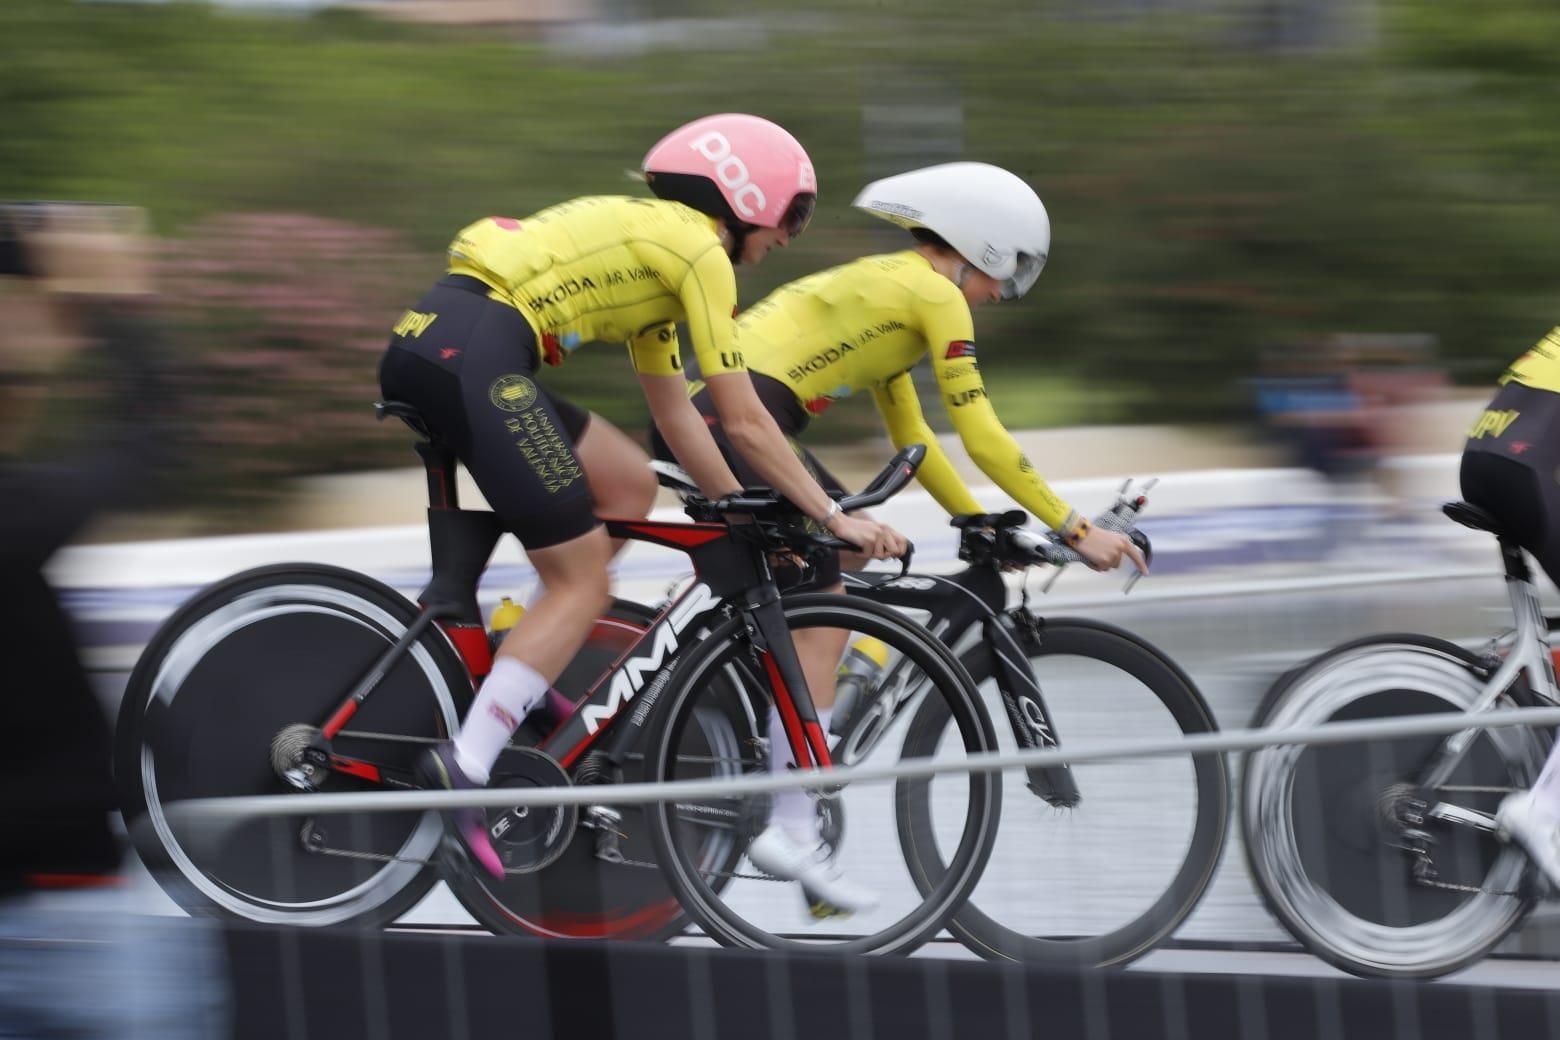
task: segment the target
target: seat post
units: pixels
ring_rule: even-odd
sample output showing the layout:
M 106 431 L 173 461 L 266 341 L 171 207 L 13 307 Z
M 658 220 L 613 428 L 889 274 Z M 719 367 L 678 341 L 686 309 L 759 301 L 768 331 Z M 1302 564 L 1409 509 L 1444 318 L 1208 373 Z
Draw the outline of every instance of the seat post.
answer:
M 1526 583 L 1531 583 L 1531 572 L 1525 552 L 1513 541 L 1502 534 L 1497 536 L 1504 567 L 1508 578 Z
M 456 460 L 453 451 L 440 443 L 429 441 L 420 441 L 414 447 L 422 459 L 426 473 L 430 509 L 459 510 L 459 498 L 456 477 Z

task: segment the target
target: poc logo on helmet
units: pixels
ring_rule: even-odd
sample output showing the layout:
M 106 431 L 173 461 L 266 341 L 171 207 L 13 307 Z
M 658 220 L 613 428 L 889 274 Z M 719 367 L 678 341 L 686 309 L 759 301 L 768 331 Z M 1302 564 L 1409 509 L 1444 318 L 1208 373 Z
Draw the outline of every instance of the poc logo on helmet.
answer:
M 690 147 L 715 165 L 714 172 L 719 182 L 732 191 L 732 201 L 738 212 L 745 217 L 753 218 L 767 207 L 767 198 L 759 187 L 751 182 L 750 173 L 742 159 L 734 154 L 729 139 L 718 131 L 711 130 L 701 135 L 690 143 Z
M 817 193 L 817 184 L 814 169 L 810 162 L 804 162 L 799 165 L 798 178 L 798 191 Z

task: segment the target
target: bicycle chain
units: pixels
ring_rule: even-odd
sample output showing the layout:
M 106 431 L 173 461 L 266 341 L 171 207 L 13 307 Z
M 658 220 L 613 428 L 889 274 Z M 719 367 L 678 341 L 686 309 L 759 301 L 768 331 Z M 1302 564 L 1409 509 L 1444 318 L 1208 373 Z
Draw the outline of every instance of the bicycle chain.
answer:
M 1434 889 L 1470 893 L 1490 894 L 1496 896 L 1509 896 L 1514 897 L 1521 894 L 1516 890 L 1496 891 L 1479 886 L 1469 885 L 1419 878 L 1415 883 Z
M 430 860 L 328 847 L 311 836 L 312 822 L 305 824 L 300 836 L 305 850 L 317 854 L 359 860 L 378 862 L 397 862 L 428 865 Z M 338 736 L 357 739 L 432 745 L 440 742 L 440 738 L 363 731 L 343 730 Z M 680 762 L 702 764 L 750 766 L 753 762 L 741 758 L 680 756 Z M 772 875 L 726 871 L 720 871 L 709 876 L 725 878 L 779 882 L 783 880 Z M 602 862 L 645 869 L 660 870 L 659 863 L 626 859 Z M 506 875 L 518 876 L 535 871 L 506 869 Z M 510 744 L 509 748 L 520 749 L 519 745 Z
M 420 859 L 330 847 L 311 837 L 312 823 L 306 823 L 300 836 L 305 850 L 311 853 L 342 858 L 386 863 L 391 862 L 415 864 L 426 866 L 433 861 L 426 859 Z M 731 871 L 721 871 L 708 875 L 721 878 L 780 882 L 785 880 L 772 875 Z M 612 865 L 629 866 L 644 869 L 661 870 L 660 865 L 651 861 L 643 861 L 624 858 L 620 860 L 606 861 Z M 506 869 L 506 876 L 517 876 L 535 873 L 527 870 Z
M 732 878 L 741 881 L 785 881 L 785 878 L 778 878 L 770 873 L 744 873 L 739 870 L 718 870 L 710 874 L 711 878 Z M 642 867 L 648 870 L 660 870 L 661 865 L 644 859 L 605 859 L 601 862 L 609 862 L 616 867 Z
M 1438 890 L 1516 897 L 1521 893 L 1516 890 L 1507 890 L 1499 891 L 1486 888 L 1482 886 L 1463 884 L 1416 876 L 1415 882 L 1422 886 Z M 1513 793 L 1518 789 L 1507 786 L 1462 785 L 1442 785 L 1433 789 L 1438 792 L 1493 794 L 1506 794 Z M 1428 852 L 1405 846 L 1400 846 L 1406 851 L 1422 856 L 1432 869 L 1434 869 L 1433 857 Z
M 411 736 L 402 734 L 344 730 L 339 733 L 338 737 L 366 740 L 431 745 L 441 743 L 443 738 Z M 752 767 L 755 761 L 739 757 L 724 757 L 680 755 L 676 757 L 680 763 L 702 765 L 735 765 L 743 767 Z M 625 757 L 625 761 L 635 761 L 643 758 L 642 753 L 630 752 Z M 512 743 L 505 746 L 506 750 L 528 750 L 527 746 Z

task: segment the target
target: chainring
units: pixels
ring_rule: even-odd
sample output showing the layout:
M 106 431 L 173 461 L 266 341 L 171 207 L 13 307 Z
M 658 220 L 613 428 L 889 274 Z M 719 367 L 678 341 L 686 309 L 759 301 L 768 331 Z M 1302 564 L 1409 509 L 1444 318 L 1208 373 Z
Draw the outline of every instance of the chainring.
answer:
M 537 872 L 555 862 L 572 842 L 578 823 L 578 807 L 569 805 L 520 807 L 487 810 L 487 825 L 492 843 L 510 874 Z M 507 747 L 493 770 L 489 787 L 527 789 L 572 786 L 569 776 L 551 757 L 536 749 Z

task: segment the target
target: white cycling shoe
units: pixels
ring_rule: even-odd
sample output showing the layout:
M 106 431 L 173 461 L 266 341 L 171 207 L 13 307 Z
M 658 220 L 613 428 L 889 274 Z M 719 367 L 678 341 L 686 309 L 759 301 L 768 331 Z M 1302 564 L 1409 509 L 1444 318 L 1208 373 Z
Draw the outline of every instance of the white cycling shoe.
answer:
M 748 857 L 756 868 L 773 876 L 800 883 L 811 916 L 820 920 L 875 909 L 880 901 L 876 893 L 845 878 L 820 845 L 809 848 L 795 840 L 779 826 L 770 825 L 754 839 L 748 849 Z
M 1555 889 L 1560 890 L 1560 821 L 1542 806 L 1532 791 L 1525 791 L 1506 796 L 1497 810 L 1496 819 L 1500 834 L 1522 847 Z

